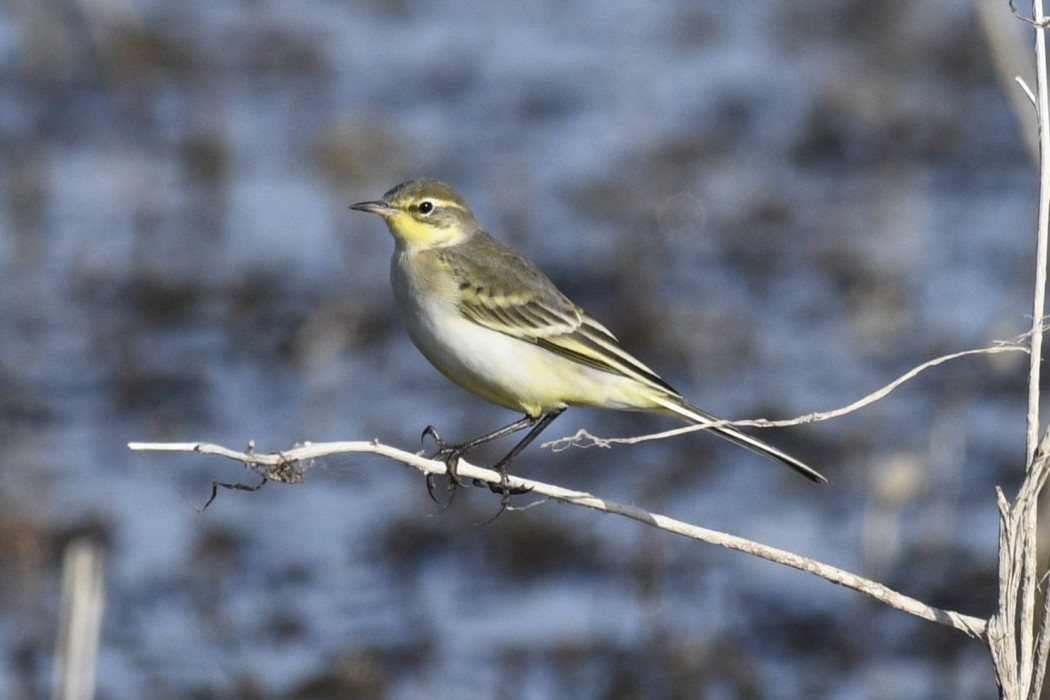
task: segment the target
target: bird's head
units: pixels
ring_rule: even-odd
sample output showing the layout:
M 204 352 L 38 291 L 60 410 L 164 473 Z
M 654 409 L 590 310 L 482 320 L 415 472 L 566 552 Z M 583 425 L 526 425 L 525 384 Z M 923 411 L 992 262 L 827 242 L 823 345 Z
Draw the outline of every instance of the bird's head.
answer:
M 385 193 L 381 200 L 361 202 L 351 205 L 351 209 L 377 214 L 385 220 L 398 246 L 407 249 L 422 249 L 459 243 L 479 228 L 473 214 L 460 195 L 449 185 L 434 179 L 418 179 L 402 183 Z

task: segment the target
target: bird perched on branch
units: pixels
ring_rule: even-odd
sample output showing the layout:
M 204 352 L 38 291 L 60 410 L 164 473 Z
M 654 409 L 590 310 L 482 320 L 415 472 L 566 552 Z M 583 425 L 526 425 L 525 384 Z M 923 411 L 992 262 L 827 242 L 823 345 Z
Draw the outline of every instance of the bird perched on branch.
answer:
M 694 406 L 653 371 L 622 348 L 613 334 L 571 301 L 527 258 L 483 229 L 461 196 L 451 186 L 430 178 L 405 182 L 388 191 L 380 200 L 355 203 L 350 208 L 383 217 L 396 243 L 390 270 L 395 300 L 407 333 L 424 356 L 449 379 L 478 396 L 496 404 L 525 414 L 523 419 L 457 446 L 445 442 L 431 425 L 423 432 L 434 439 L 439 449 L 435 457 L 444 461 L 453 484 L 458 483 L 454 469 L 460 457 L 479 445 L 529 428 L 528 432 L 493 468 L 500 472 L 503 505 L 509 501 L 507 466 L 570 405 L 664 414 L 698 425 L 712 425 L 713 433 L 790 468 L 814 482 L 826 482 L 825 477 L 801 461 Z

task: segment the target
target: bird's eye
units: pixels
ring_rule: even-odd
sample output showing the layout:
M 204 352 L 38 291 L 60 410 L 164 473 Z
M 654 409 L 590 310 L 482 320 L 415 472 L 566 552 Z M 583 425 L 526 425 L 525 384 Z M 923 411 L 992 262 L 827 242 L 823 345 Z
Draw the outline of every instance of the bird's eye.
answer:
M 434 208 L 434 204 L 428 200 L 424 200 L 418 204 L 418 210 L 422 215 L 426 215 L 432 212 Z

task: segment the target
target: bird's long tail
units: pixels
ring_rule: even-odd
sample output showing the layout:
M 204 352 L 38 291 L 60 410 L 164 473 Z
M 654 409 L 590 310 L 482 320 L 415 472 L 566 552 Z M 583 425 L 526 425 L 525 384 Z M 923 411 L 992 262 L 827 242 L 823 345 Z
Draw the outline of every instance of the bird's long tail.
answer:
M 789 467 L 803 476 L 816 483 L 828 483 L 823 475 L 799 460 L 776 448 L 729 425 L 721 425 L 709 429 L 714 433 L 752 452 Z M 665 397 L 654 397 L 654 401 L 671 413 L 689 422 L 701 425 L 720 422 L 720 419 L 690 404 L 679 397 L 669 396 Z

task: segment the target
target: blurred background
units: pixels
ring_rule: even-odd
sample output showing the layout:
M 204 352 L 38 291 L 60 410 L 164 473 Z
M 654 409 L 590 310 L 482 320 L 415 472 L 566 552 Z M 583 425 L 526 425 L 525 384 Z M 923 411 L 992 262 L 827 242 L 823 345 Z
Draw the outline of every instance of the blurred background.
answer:
M 445 512 L 429 500 L 419 474 L 372 456 L 331 457 L 314 466 L 305 485 L 223 493 L 201 514 L 212 480 L 256 482 L 237 462 L 189 455 L 129 453 L 126 442 L 204 440 L 271 451 L 305 440 L 376 439 L 412 450 L 429 422 L 451 439 L 466 439 L 516 418 L 454 387 L 420 357 L 398 324 L 387 280 L 391 238 L 379 220 L 346 209 L 411 177 L 439 177 L 460 189 L 484 225 L 531 256 L 557 284 L 693 402 L 726 418 L 784 418 L 849 404 L 926 359 L 1024 333 L 1030 312 L 1037 179 L 1022 129 L 1009 102 L 1020 90 L 996 71 L 980 8 L 1005 21 L 1004 47 L 1030 61 L 1030 32 L 1010 18 L 1005 0 L 686 1 L 627 2 L 342 0 L 8 0 L 0 12 L 0 697 L 47 698 L 55 660 L 63 554 L 73 541 L 101 554 L 104 601 L 96 698 L 984 698 L 996 694 L 990 662 L 981 644 L 800 573 L 583 510 L 546 504 L 494 520 L 499 498 L 482 489 L 463 490 Z M 527 451 L 515 471 L 795 551 L 881 580 L 930 604 L 987 617 L 995 602 L 996 484 L 1016 488 L 1023 458 L 1026 357 L 1020 354 L 964 359 L 930 371 L 870 408 L 828 423 L 762 433 L 832 479 L 819 488 L 744 451 L 702 434 L 611 450 Z M 656 417 L 572 409 L 547 434 L 633 435 L 678 425 Z

